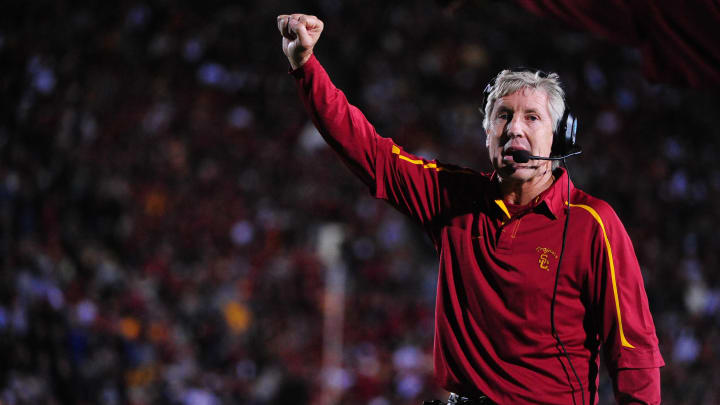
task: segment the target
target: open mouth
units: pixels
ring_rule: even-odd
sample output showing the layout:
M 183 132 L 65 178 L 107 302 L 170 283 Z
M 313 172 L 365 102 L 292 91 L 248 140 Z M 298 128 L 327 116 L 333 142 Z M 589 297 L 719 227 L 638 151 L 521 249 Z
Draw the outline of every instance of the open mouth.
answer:
M 515 163 L 517 163 L 514 158 L 513 156 L 513 152 L 518 151 L 522 151 L 529 152 L 527 149 L 519 147 L 509 147 L 505 149 L 504 149 L 502 153 L 502 157 L 503 161 Z

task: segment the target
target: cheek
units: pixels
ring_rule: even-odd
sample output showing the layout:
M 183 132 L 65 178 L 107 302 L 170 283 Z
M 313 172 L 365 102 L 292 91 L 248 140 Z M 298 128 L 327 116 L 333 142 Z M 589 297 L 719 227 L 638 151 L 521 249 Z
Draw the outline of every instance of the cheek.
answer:
M 501 149 L 498 138 L 494 137 L 488 137 L 486 144 L 487 149 L 490 156 L 497 155 L 499 150 Z
M 539 145 L 542 149 L 544 151 L 549 153 L 551 151 L 553 142 L 553 135 L 551 131 L 549 134 L 543 134 L 540 138 L 540 145 Z
M 486 147 L 491 151 L 498 148 L 499 143 L 499 137 L 500 135 L 495 132 L 492 126 L 491 126 L 490 130 L 486 134 Z

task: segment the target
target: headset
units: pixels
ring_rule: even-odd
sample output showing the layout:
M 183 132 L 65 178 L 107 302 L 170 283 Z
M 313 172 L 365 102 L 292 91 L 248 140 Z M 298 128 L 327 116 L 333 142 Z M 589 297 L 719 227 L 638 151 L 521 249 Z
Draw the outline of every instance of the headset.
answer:
M 577 143 L 577 136 L 578 120 L 572 113 L 564 99 L 564 110 L 561 118 L 556 128 L 553 133 L 553 142 L 551 152 L 551 156 L 556 157 L 567 156 L 580 149 Z M 482 111 L 484 115 L 491 93 L 494 89 L 497 77 L 496 75 L 486 86 L 483 94 Z M 542 78 L 547 78 L 549 75 L 545 71 L 526 67 L 515 67 L 507 70 L 514 73 L 527 72 L 535 74 Z
M 582 153 L 577 141 L 578 120 L 571 112 L 564 99 L 564 110 L 556 129 L 553 133 L 553 142 L 550 157 L 533 156 L 525 151 L 517 151 L 513 155 L 514 160 L 520 164 L 532 160 L 559 160 L 563 162 L 568 177 L 567 186 L 567 212 L 564 223 L 562 245 L 555 274 L 554 286 L 550 309 L 551 334 L 556 341 L 558 350 L 567 360 L 580 388 L 582 404 L 585 405 L 583 384 L 576 371 L 555 326 L 554 313 L 560 269 L 565 249 L 567 232 L 570 214 L 570 175 L 565 158 Z M 483 96 L 482 111 L 485 113 L 489 97 L 495 86 L 496 76 L 486 85 Z M 548 74 L 542 70 L 523 67 L 508 69 L 512 72 L 529 72 L 537 75 L 542 78 L 547 78 Z M 574 388 L 571 383 L 570 387 L 574 394 Z M 572 400 L 575 401 L 575 395 Z

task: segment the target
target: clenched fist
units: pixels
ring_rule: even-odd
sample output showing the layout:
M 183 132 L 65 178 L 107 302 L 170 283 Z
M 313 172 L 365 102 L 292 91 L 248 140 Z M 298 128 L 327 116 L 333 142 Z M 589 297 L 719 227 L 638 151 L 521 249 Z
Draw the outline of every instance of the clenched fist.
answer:
M 293 69 L 299 68 L 310 58 L 314 47 L 319 38 L 324 26 L 323 22 L 315 16 L 300 14 L 292 14 L 290 15 L 278 15 L 277 20 L 278 28 L 283 38 L 282 47 Z

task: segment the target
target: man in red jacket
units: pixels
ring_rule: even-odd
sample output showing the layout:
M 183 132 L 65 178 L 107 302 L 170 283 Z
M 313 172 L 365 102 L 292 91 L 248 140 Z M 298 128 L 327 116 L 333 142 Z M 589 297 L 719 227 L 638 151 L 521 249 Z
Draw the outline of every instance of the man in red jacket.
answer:
M 552 155 L 554 134 L 565 109 L 564 95 L 556 74 L 505 70 L 496 77 L 486 96 L 484 124 L 489 156 L 496 171 L 487 174 L 414 156 L 388 138 L 380 137 L 361 112 L 334 86 L 312 51 L 322 31 L 324 23 L 313 16 L 295 14 L 278 16 L 277 22 L 302 101 L 322 136 L 377 198 L 383 199 L 418 222 L 431 238 L 440 256 L 436 306 L 434 357 L 435 377 L 441 386 L 451 392 L 450 403 L 484 404 L 488 403 L 597 404 L 600 346 L 614 383 L 615 396 L 619 403 L 660 403 L 659 367 L 663 365 L 639 267 L 630 239 L 610 205 L 572 186 L 564 170 L 553 166 L 550 161 L 522 159 L 529 155 L 546 157 Z

